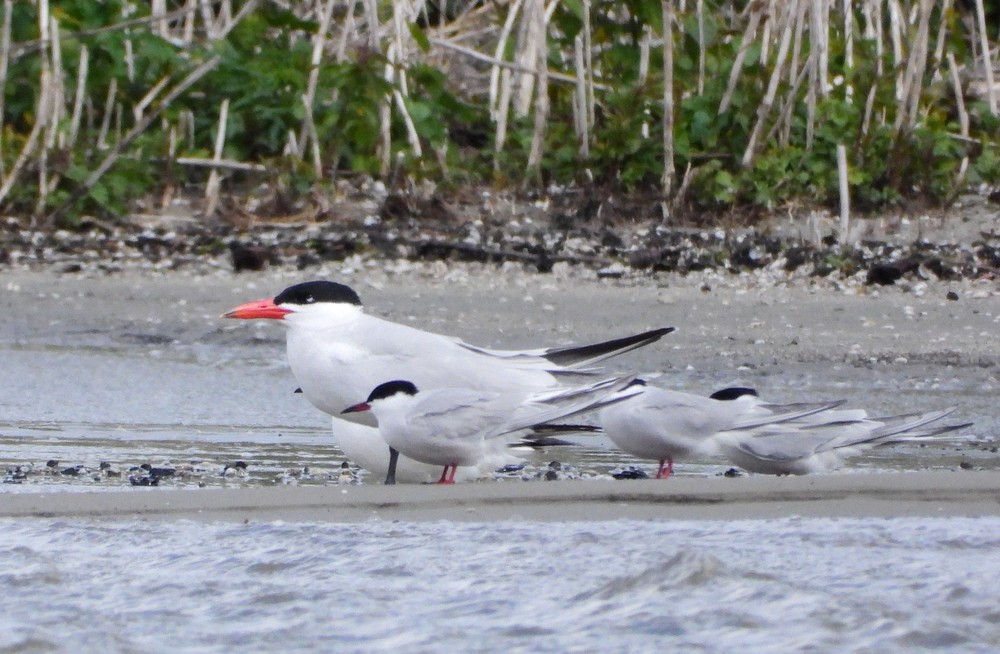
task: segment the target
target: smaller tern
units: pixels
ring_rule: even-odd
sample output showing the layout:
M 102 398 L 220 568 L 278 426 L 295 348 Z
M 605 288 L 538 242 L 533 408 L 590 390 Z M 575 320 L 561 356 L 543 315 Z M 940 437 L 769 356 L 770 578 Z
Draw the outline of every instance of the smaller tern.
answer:
M 625 390 L 634 379 L 629 377 L 605 380 L 582 387 L 532 393 L 500 393 L 461 388 L 442 388 L 420 391 L 411 381 L 399 380 L 382 383 L 373 390 L 365 401 L 344 409 L 344 414 L 371 411 L 378 421 L 380 434 L 388 446 L 393 461 L 401 454 L 420 462 L 444 467 L 438 483 L 453 484 L 457 466 L 475 465 L 493 450 L 492 442 L 513 440 L 525 429 L 603 407 L 627 399 L 632 394 Z M 391 460 L 386 484 L 394 483 L 394 464 Z
M 802 475 L 840 468 L 846 459 L 857 456 L 873 448 L 908 442 L 921 443 L 955 438 L 952 432 L 971 426 L 972 423 L 937 425 L 931 424 L 953 413 L 958 407 L 949 407 L 941 410 L 877 418 L 866 417 L 864 410 L 853 410 L 821 412 L 798 420 L 764 426 L 747 431 L 735 431 L 720 434 L 717 440 L 719 451 L 732 463 L 752 473 L 779 475 Z
M 601 410 L 601 423 L 606 434 L 623 450 L 636 456 L 660 461 L 657 478 L 669 477 L 674 459 L 702 456 L 724 456 L 732 463 L 751 472 L 776 475 L 791 474 L 800 475 L 837 468 L 847 459 L 872 448 L 903 442 L 928 442 L 972 423 L 936 426 L 930 425 L 953 412 L 956 408 L 871 419 L 862 409 L 838 409 L 843 401 L 778 405 L 765 403 L 750 388 L 728 388 L 706 397 L 646 386 L 644 391 L 628 400 Z
M 749 389 L 729 389 L 717 397 L 707 397 L 650 386 L 638 378 L 632 383 L 642 389 L 627 400 L 605 408 L 600 413 L 600 423 L 606 435 L 622 450 L 634 456 L 658 461 L 657 479 L 667 478 L 672 474 L 674 460 L 716 455 L 719 451 L 717 437 L 720 433 L 734 431 L 740 432 L 774 423 L 782 423 L 826 411 L 843 403 L 835 402 L 777 405 L 764 403 Z

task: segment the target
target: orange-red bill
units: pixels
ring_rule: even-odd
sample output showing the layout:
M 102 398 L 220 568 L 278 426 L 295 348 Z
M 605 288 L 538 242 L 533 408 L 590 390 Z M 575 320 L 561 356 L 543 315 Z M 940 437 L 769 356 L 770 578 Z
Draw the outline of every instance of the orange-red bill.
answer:
M 279 320 L 292 311 L 276 306 L 272 299 L 266 299 L 245 303 L 222 315 L 223 318 L 243 319 L 275 319 Z
M 349 407 L 345 409 L 341 412 L 343 414 L 355 412 L 360 412 L 367 411 L 371 408 L 369 404 L 363 402 Z

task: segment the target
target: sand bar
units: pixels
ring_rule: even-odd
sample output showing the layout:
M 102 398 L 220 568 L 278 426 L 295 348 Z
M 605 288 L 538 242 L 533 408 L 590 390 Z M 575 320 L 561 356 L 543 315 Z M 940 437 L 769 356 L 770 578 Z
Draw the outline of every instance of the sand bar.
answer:
M 93 493 L 42 492 L 6 495 L 0 505 L 0 517 L 37 518 L 68 517 L 177 519 L 251 521 L 271 520 L 349 522 L 376 520 L 396 521 L 456 520 L 465 521 L 531 520 L 546 521 L 612 519 L 752 519 L 789 517 L 1000 516 L 1000 472 L 936 471 L 886 474 L 839 474 L 794 478 L 752 477 L 729 479 L 680 479 L 619 483 L 580 481 L 537 483 L 488 483 L 451 486 L 366 487 L 352 486 L 251 488 L 178 491 L 132 490 Z

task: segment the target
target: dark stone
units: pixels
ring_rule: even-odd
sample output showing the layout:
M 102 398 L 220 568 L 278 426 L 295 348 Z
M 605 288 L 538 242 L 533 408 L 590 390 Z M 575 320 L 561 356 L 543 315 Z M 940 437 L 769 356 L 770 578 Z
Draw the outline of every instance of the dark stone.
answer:
M 630 466 L 618 472 L 612 473 L 613 478 L 620 480 L 648 479 L 649 475 L 644 471 L 633 466 Z
M 903 273 L 900 267 L 892 264 L 874 264 L 868 271 L 865 283 L 867 285 L 880 285 L 885 286 L 892 285 L 902 277 Z
M 261 271 L 270 263 L 276 259 L 270 249 L 265 247 L 249 245 L 234 241 L 230 245 L 230 254 L 234 272 L 251 271 Z

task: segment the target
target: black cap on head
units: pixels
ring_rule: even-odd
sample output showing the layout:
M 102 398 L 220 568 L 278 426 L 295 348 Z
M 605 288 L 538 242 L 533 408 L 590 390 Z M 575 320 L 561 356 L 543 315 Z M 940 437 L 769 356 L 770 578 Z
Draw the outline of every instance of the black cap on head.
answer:
M 726 401 L 730 401 L 746 395 L 757 396 L 758 394 L 755 389 L 747 387 L 731 387 L 729 388 L 722 389 L 710 395 L 711 399 Z
M 367 398 L 366 403 L 370 403 L 373 401 L 390 397 L 398 393 L 403 393 L 409 395 L 415 395 L 418 391 L 417 387 L 411 382 L 403 380 L 395 380 L 381 384 L 374 389 Z
M 298 305 L 308 305 L 322 302 L 350 304 L 360 306 L 362 302 L 356 292 L 349 287 L 339 283 L 323 280 L 315 280 L 294 285 L 285 289 L 273 299 L 275 305 L 293 304 Z

